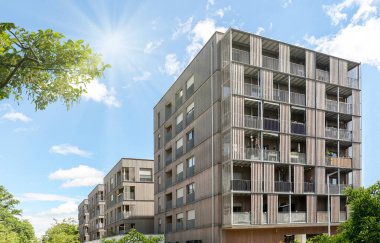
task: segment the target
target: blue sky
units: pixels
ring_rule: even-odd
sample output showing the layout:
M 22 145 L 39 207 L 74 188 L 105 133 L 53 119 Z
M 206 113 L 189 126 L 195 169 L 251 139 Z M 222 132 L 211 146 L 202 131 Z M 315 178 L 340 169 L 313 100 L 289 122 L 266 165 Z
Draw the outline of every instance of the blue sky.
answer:
M 12 22 L 29 30 L 34 30 L 50 28 L 62 33 L 68 38 L 83 39 L 104 56 L 104 61 L 112 65 L 103 78 L 94 82 L 80 104 L 67 111 L 64 105 L 59 103 L 50 105 L 46 110 L 35 112 L 34 106 L 26 100 L 16 103 L 12 100 L 0 101 L 0 183 L 21 200 L 25 218 L 29 218 L 40 236 L 52 222 L 52 218 L 75 217 L 77 205 L 110 168 L 122 157 L 153 158 L 153 132 L 152 109 L 180 72 L 216 29 L 222 31 L 230 26 L 275 39 L 362 62 L 363 118 L 363 183 L 367 186 L 379 179 L 379 163 L 376 156 L 379 148 L 380 127 L 378 122 L 380 117 L 378 97 L 380 93 L 378 78 L 380 73 L 380 49 L 377 44 L 380 37 L 380 17 L 377 9 L 380 5 L 379 1 L 364 0 L 320 1 L 274 0 L 260 1 L 223 1 L 219 0 L 153 1 L 14 1 L 0 0 L 1 10 L 0 22 Z

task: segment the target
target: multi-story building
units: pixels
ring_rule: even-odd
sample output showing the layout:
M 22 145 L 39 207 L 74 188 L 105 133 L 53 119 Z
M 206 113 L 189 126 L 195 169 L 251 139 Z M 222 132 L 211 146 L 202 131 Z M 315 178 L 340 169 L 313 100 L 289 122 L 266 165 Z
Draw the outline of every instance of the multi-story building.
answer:
M 80 240 L 81 242 L 88 241 L 90 240 L 89 233 L 89 216 L 88 203 L 88 199 L 85 199 L 79 204 L 78 209 L 78 220 L 79 224 L 78 229 L 80 236 Z
M 105 218 L 104 214 L 105 210 L 105 202 L 104 185 L 102 184 L 98 184 L 92 191 L 88 196 L 88 200 L 89 222 L 89 232 L 90 240 L 97 240 L 103 238 L 105 235 L 104 222 Z
M 131 228 L 135 228 L 140 232 L 146 234 L 152 234 L 154 231 L 153 227 L 154 209 L 154 194 L 153 169 L 154 165 L 153 160 L 122 158 L 111 170 L 104 179 L 106 207 L 105 214 L 105 228 L 107 237 L 115 235 L 126 234 Z
M 166 242 L 288 242 L 294 239 L 304 242 L 308 235 L 327 233 L 330 221 L 332 233 L 336 231 L 337 226 L 348 217 L 345 197 L 342 192 L 347 186 L 358 187 L 361 182 L 361 117 L 360 64 L 281 42 L 230 28 L 226 33 L 215 33 L 169 89 L 154 108 L 155 212 L 155 233 L 165 233 Z

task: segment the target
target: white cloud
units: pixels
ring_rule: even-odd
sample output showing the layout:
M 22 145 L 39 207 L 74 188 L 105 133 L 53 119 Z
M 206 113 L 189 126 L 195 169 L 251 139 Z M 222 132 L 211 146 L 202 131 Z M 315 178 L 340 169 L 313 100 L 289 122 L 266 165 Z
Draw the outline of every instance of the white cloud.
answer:
M 282 0 L 282 6 L 283 8 L 287 8 L 291 3 L 292 5 L 292 0 Z
M 50 149 L 49 152 L 63 155 L 77 155 L 83 157 L 90 157 L 91 155 L 91 153 L 87 151 L 80 149 L 79 147 L 68 144 L 61 144 L 57 145 L 53 145 Z
M 2 116 L 2 120 L 3 119 L 11 121 L 20 121 L 26 123 L 31 121 L 31 118 L 30 118 L 22 113 L 13 111 L 11 111 L 6 113 Z
M 172 35 L 172 39 L 176 39 L 180 36 L 187 33 L 191 30 L 193 19 L 193 17 L 189 17 L 185 22 L 183 22 L 179 19 L 177 19 L 177 25 L 176 29 L 173 33 Z
M 105 84 L 101 83 L 96 79 L 91 82 L 91 83 L 87 84 L 86 88 L 87 92 L 83 94 L 84 99 L 87 100 L 94 100 L 92 101 L 103 103 L 110 107 L 120 107 L 121 105 L 120 101 L 115 97 L 116 93 L 114 89 L 113 88 L 109 89 L 107 87 Z
M 144 53 L 148 53 L 147 54 L 151 53 L 156 49 L 161 46 L 161 45 L 163 42 L 162 38 L 161 40 L 151 41 L 147 43 L 144 49 Z
M 311 45 L 315 47 L 316 50 L 344 58 L 357 61 L 375 66 L 380 70 L 380 48 L 378 48 L 378 44 L 380 29 L 380 17 L 374 15 L 372 10 L 376 7 L 368 4 L 373 1 L 361 1 L 362 5 L 358 6 L 357 11 L 353 13 L 350 21 L 346 26 L 342 26 L 338 31 L 338 32 L 332 35 L 318 37 L 312 36 L 305 36 L 305 40 Z M 347 17 L 344 18 L 350 17 L 341 11 L 357 2 L 353 0 L 354 1 L 345 1 L 337 5 L 345 7 L 339 9 L 336 15 L 343 14 Z M 338 19 L 332 19 L 334 25 L 340 19 L 343 17 L 338 17 Z M 330 16 L 329 12 L 326 13 Z
M 165 58 L 165 63 L 164 70 L 167 74 L 171 76 L 176 75 L 179 73 L 180 69 L 180 63 L 177 59 L 177 58 L 176 54 L 167 54 Z
M 53 202 L 57 201 L 58 202 L 62 202 L 75 201 L 73 198 L 55 194 L 37 193 L 25 193 L 21 195 L 23 196 L 18 197 L 19 200 L 24 202 L 27 201 L 38 201 Z
M 137 76 L 133 77 L 133 80 L 136 81 L 143 81 L 147 80 L 151 77 L 151 73 L 147 71 L 145 71 L 139 76 Z
M 271 21 L 269 25 L 269 30 L 272 30 L 273 26 L 273 23 Z
M 228 6 L 217 10 L 215 13 L 215 14 L 221 18 L 223 18 L 226 12 L 227 12 L 231 10 L 231 6 Z
M 214 0 L 207 0 L 206 8 L 207 10 L 212 6 L 216 3 L 215 2 Z
M 262 27 L 259 27 L 256 32 L 256 35 L 260 35 L 266 30 Z
M 104 173 L 94 168 L 84 165 L 78 165 L 80 166 L 68 169 L 60 169 L 54 172 L 49 175 L 49 179 L 54 180 L 62 180 L 65 182 L 61 186 L 64 188 L 75 187 L 94 186 L 103 182 Z
M 68 201 L 66 202 L 61 204 L 56 207 L 51 209 L 47 212 L 40 213 L 40 215 L 60 215 L 73 214 L 77 212 L 78 203 L 77 205 L 75 202 L 76 201 Z
M 12 130 L 14 133 L 18 133 L 31 132 L 39 130 L 35 127 L 19 127 Z

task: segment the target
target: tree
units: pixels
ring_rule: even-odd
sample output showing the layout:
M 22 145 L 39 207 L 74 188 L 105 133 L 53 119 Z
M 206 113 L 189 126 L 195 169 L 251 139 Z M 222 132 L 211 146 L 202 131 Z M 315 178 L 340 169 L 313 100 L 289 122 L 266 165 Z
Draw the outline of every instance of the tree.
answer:
M 46 108 L 48 104 L 60 100 L 69 108 L 75 103 L 79 102 L 82 93 L 85 92 L 86 85 L 94 79 L 102 76 L 106 68 L 111 67 L 102 63 L 100 55 L 93 53 L 89 45 L 84 44 L 83 40 L 64 40 L 65 36 L 50 29 L 34 32 L 30 32 L 11 23 L 0 23 L 0 100 L 7 99 L 12 95 L 18 100 L 25 96 L 34 103 L 36 110 L 42 110 Z
M 6 190 L 5 187 L 0 185 L 0 242 L 35 242 L 36 240 L 33 227 L 27 220 L 23 220 L 19 218 L 21 215 L 21 210 L 17 209 L 16 207 L 20 202 L 14 198 L 13 195 Z
M 52 227 L 47 230 L 45 234 L 42 238 L 42 242 L 45 243 L 80 243 L 79 237 L 80 237 L 78 229 L 78 226 L 74 219 L 70 218 L 69 219 L 65 219 L 61 222 L 56 221 Z
M 312 242 L 328 242 L 326 243 L 335 242 L 364 242 L 368 243 L 375 242 L 379 242 L 380 238 L 380 180 L 373 185 L 367 188 L 361 187 L 356 189 L 348 188 L 344 191 L 347 198 L 347 202 L 350 212 L 350 218 L 340 226 L 336 235 L 330 236 L 324 235 L 315 237 L 309 240 Z
M 107 243 L 137 243 L 135 242 L 142 243 L 157 243 L 163 240 L 163 237 L 161 236 L 146 236 L 135 229 L 131 229 L 127 234 L 120 239 L 118 240 L 112 239 L 114 240 L 106 240 L 102 242 Z

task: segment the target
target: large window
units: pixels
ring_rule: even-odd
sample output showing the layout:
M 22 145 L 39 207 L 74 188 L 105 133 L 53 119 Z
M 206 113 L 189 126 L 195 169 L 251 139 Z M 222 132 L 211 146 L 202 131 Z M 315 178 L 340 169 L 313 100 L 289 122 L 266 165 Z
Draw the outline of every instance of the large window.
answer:
M 194 102 L 192 103 L 187 107 L 186 112 L 187 112 L 186 115 L 186 124 L 190 124 L 194 119 Z
M 187 82 L 186 83 L 186 94 L 187 98 L 191 96 L 194 92 L 194 76 L 191 76 Z
M 195 227 L 195 210 L 190 210 L 188 211 L 187 212 L 187 219 L 186 226 L 187 224 L 187 229 L 191 229 Z
M 187 152 L 191 150 L 194 146 L 194 130 L 192 130 L 186 134 L 186 150 Z
M 139 174 L 140 176 L 140 181 L 145 182 L 151 182 L 152 180 L 152 169 L 148 168 L 140 168 Z
M 195 157 L 193 156 L 187 159 L 187 177 L 190 177 L 194 175 L 195 163 Z
M 176 168 L 176 181 L 179 182 L 183 180 L 183 163 L 181 163 L 177 165 Z

